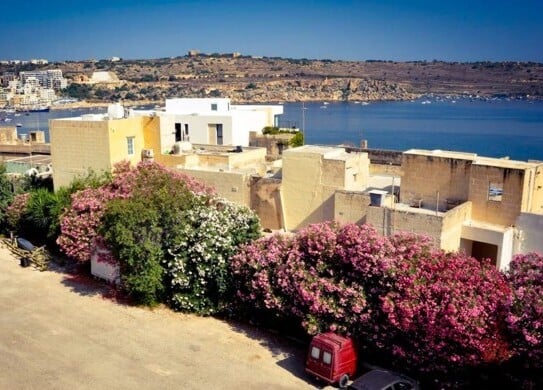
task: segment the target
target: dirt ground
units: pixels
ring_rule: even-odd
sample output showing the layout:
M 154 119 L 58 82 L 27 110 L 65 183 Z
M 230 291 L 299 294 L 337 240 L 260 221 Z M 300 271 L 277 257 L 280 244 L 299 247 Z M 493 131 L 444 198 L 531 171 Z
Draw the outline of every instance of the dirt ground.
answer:
M 320 385 L 306 376 L 303 371 L 304 349 L 263 331 L 243 325 L 176 313 L 164 308 L 151 310 L 124 305 L 107 297 L 107 288 L 89 278 L 83 278 L 67 273 L 62 269 L 40 272 L 33 268 L 22 268 L 17 260 L 4 248 L 0 248 L 0 389 L 200 389 L 205 388 L 228 389 L 313 389 Z

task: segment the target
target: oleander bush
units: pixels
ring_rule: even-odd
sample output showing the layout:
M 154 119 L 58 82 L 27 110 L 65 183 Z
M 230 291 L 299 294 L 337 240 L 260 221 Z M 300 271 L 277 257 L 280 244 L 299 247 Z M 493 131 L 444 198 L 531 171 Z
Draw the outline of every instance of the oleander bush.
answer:
M 60 234 L 56 242 L 65 254 L 81 262 L 89 262 L 94 240 L 97 238 L 97 231 L 107 203 L 114 199 L 127 199 L 131 197 L 133 192 L 138 192 L 142 197 L 153 192 L 169 180 L 173 180 L 177 185 L 172 191 L 171 196 L 175 197 L 177 189 L 187 188 L 196 193 L 213 193 L 212 189 L 187 175 L 166 168 L 159 164 L 152 162 L 141 162 L 135 167 L 131 167 L 127 161 L 115 165 L 112 180 L 96 188 L 87 188 L 76 192 L 72 195 L 70 208 L 62 215 L 60 225 Z
M 514 350 L 526 367 L 537 369 L 543 368 L 543 255 L 535 253 L 530 253 L 522 255 L 516 255 L 513 259 L 507 274 L 512 292 L 509 304 L 509 310 L 507 321 Z
M 274 236 L 261 239 L 243 247 L 231 262 L 238 299 L 253 307 L 265 309 L 286 317 L 295 316 L 310 335 L 330 329 L 355 336 L 368 348 L 385 352 L 402 364 L 414 369 L 441 370 L 503 361 L 509 357 L 510 353 L 504 334 L 504 314 L 509 288 L 504 276 L 492 266 L 461 254 L 446 254 L 441 251 L 432 250 L 428 238 L 403 233 L 386 239 L 369 226 L 343 225 L 324 223 L 312 225 L 293 236 Z

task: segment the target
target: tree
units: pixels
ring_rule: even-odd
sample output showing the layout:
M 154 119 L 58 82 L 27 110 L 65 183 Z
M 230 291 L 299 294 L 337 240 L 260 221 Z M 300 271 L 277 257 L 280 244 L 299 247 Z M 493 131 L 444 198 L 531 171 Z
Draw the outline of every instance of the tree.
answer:
M 114 256 L 119 262 L 123 287 L 137 303 L 152 306 L 161 301 L 164 291 L 163 277 L 164 273 L 161 263 L 164 255 L 162 249 L 162 229 L 159 222 L 160 218 L 157 209 L 149 208 L 147 204 L 137 199 L 117 200 L 108 203 L 107 208 L 102 218 L 101 231 L 105 240 L 109 244 Z
M 11 202 L 14 195 L 13 190 L 13 186 L 7 174 L 5 165 L 2 162 L 0 165 L 0 221 L 4 221 L 6 211 L 8 206 Z

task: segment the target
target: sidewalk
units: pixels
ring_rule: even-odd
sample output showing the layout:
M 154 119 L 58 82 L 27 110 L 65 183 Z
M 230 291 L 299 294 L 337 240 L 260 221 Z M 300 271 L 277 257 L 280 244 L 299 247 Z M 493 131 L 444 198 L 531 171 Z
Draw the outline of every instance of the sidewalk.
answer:
M 304 351 L 249 326 L 231 324 L 211 318 L 204 318 L 176 313 L 163 308 L 152 310 L 123 305 L 103 297 L 102 288 L 90 279 L 81 280 L 59 271 L 40 272 L 31 267 L 23 268 L 7 249 L 0 247 L 0 389 L 198 389 L 205 388 L 228 389 L 306 389 L 315 388 L 303 373 Z

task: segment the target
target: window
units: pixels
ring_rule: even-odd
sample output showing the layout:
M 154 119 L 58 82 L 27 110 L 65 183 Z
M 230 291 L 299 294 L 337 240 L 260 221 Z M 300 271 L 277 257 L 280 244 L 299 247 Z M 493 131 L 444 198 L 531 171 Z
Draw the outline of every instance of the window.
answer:
M 218 108 L 216 103 L 212 103 L 211 106 L 211 110 L 213 111 L 217 111 L 217 107 Z
M 330 352 L 328 352 L 324 351 L 323 354 L 323 360 L 322 358 L 324 364 L 330 365 L 331 363 L 331 356 L 332 356 Z
M 223 145 L 223 125 L 221 124 L 216 124 L 216 133 L 217 145 Z
M 175 142 L 178 142 L 182 140 L 181 127 L 181 123 L 175 123 Z
M 135 137 L 127 137 L 127 151 L 129 156 L 130 156 L 135 154 L 134 141 L 135 143 Z
M 488 200 L 491 201 L 495 201 L 500 202 L 502 201 L 503 189 L 503 183 L 501 182 L 491 182 L 489 183 L 488 196 Z
M 311 357 L 315 359 L 319 359 L 320 355 L 320 349 L 317 347 L 313 346 L 311 350 Z

